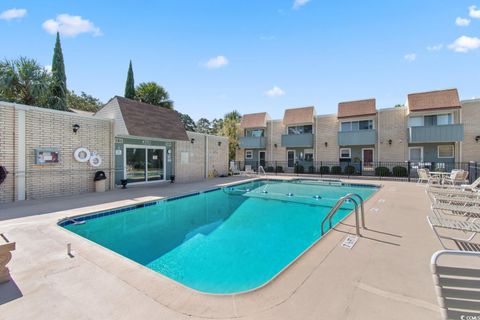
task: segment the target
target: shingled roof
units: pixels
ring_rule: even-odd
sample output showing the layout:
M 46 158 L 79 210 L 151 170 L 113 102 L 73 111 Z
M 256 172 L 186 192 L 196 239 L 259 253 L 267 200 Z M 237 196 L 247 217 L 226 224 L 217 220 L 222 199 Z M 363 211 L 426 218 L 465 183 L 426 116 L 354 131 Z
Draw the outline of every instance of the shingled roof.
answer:
M 306 107 L 289 109 L 285 110 L 283 121 L 284 125 L 292 125 L 299 124 L 312 123 L 314 122 L 315 110 L 313 106 L 309 106 L 311 107 Z
M 269 115 L 265 112 L 261 112 L 263 113 L 258 113 L 246 114 L 242 116 L 241 122 L 240 126 L 243 128 L 263 128 L 267 127 L 267 120 L 269 120 Z
M 141 137 L 156 138 L 172 140 L 189 140 L 183 124 L 177 112 L 169 109 L 129 99 L 122 97 L 116 96 L 112 99 L 116 99 L 119 107 L 129 135 Z
M 448 89 L 446 90 L 442 90 L 426 92 L 410 94 L 408 96 L 408 106 L 410 111 L 426 111 L 430 110 L 443 109 L 460 108 L 461 106 L 457 89 Z
M 366 100 L 361 100 L 345 102 L 338 103 L 338 110 L 337 117 L 340 118 L 356 117 L 363 116 L 376 115 L 376 99 L 364 99 Z

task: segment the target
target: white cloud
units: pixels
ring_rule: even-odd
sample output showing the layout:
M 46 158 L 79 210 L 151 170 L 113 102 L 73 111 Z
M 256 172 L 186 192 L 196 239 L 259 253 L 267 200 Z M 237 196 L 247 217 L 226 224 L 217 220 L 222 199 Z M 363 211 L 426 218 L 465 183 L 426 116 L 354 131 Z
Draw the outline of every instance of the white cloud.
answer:
M 45 64 L 44 69 L 47 73 L 51 74 L 52 70 L 52 65 L 46 65 Z
M 67 14 L 60 14 L 54 19 L 50 19 L 45 21 L 42 25 L 43 29 L 49 33 L 54 34 L 58 32 L 63 35 L 67 36 L 74 37 L 82 33 L 91 33 L 95 36 L 99 36 L 103 34 L 100 29 L 94 25 L 90 20 L 84 19 L 80 16 L 74 16 Z
M 229 64 L 229 60 L 224 56 L 223 55 L 219 55 L 219 56 L 209 59 L 204 65 L 206 68 L 211 69 L 215 69 L 223 67 Z
M 26 16 L 27 12 L 27 10 L 25 9 L 18 9 L 14 8 L 5 11 L 0 14 L 0 19 L 8 21 L 14 19 L 20 19 Z
M 456 52 L 465 53 L 471 50 L 479 49 L 480 45 L 480 38 L 464 36 L 462 36 L 458 38 L 451 44 L 449 46 L 450 49 Z
M 416 60 L 416 54 L 414 53 L 409 53 L 404 55 L 404 59 L 409 62 L 412 62 Z
M 480 18 L 480 9 L 476 9 L 478 8 L 474 5 L 469 7 L 469 16 L 473 18 Z
M 428 46 L 425 48 L 429 51 L 438 51 L 442 49 L 443 48 L 443 44 L 438 44 L 436 45 Z
M 280 87 L 276 86 L 275 86 L 269 90 L 265 92 L 265 95 L 272 98 L 275 97 L 277 97 L 285 95 L 285 93 Z
M 306 5 L 310 0 L 294 0 L 293 9 L 298 9 L 302 6 Z
M 455 21 L 455 24 L 458 26 L 469 26 L 471 21 L 470 19 L 465 18 L 457 17 Z

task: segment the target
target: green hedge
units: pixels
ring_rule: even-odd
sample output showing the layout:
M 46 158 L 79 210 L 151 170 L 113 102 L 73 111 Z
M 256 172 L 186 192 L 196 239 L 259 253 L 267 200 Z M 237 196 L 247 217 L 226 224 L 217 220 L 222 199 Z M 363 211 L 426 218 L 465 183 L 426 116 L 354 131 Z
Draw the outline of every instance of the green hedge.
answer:
M 342 170 L 340 166 L 332 166 L 331 169 L 331 173 L 334 174 L 341 174 L 342 172 Z
M 304 167 L 301 165 L 295 165 L 294 169 L 294 173 L 304 173 Z
M 276 172 L 279 173 L 283 173 L 283 167 L 281 166 L 277 166 L 276 168 Z
M 389 168 L 385 167 L 378 167 L 376 168 L 375 169 L 375 175 L 378 176 L 388 176 L 390 175 L 390 171 Z
M 324 174 L 329 174 L 330 172 L 330 167 L 326 166 L 321 166 L 319 170 L 319 173 Z
M 407 168 L 401 166 L 397 166 L 392 169 L 393 173 L 393 176 L 398 177 L 406 177 L 408 176 L 408 172 Z
M 351 175 L 355 174 L 356 170 L 357 169 L 353 166 L 349 166 L 351 165 L 347 166 L 346 166 L 344 170 L 344 173 L 350 175 Z

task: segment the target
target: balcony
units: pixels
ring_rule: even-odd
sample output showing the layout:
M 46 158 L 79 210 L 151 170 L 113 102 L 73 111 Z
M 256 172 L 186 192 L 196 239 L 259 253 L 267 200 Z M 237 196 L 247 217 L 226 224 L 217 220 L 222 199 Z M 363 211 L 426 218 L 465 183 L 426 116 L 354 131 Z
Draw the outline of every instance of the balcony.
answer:
M 376 130 L 360 130 L 356 131 L 348 131 L 338 132 L 338 146 L 355 146 L 368 145 L 372 145 L 376 144 L 377 140 L 377 134 Z
M 264 137 L 240 137 L 240 141 L 239 142 L 240 148 L 247 149 L 264 149 L 266 146 L 266 138 Z
M 313 147 L 313 134 L 309 133 L 305 134 L 298 134 L 282 135 L 281 139 L 281 143 L 282 147 L 291 147 L 289 148 L 296 147 Z
M 449 125 L 427 126 L 412 127 L 408 128 L 409 132 L 408 133 L 410 143 L 421 143 L 444 142 L 449 142 L 464 141 L 464 128 L 463 124 L 451 124 Z

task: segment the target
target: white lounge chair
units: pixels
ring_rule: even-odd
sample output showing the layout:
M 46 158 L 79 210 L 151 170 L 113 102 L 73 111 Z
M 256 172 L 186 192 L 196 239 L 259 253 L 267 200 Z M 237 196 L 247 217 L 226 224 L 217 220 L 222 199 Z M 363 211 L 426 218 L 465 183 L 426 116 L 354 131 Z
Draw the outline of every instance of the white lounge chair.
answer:
M 473 242 L 473 240 L 478 233 L 480 233 L 480 223 L 476 222 L 476 219 L 469 221 L 444 218 L 427 216 L 427 220 L 432 230 L 441 244 L 445 249 L 449 249 L 443 240 L 450 240 L 457 246 L 458 250 L 465 251 L 471 251 L 480 252 L 480 243 Z M 458 231 L 466 233 L 471 233 L 470 237 L 464 238 L 459 238 L 451 236 L 440 235 L 437 231 L 438 228 L 443 229 L 447 229 L 453 231 Z
M 468 176 L 468 172 L 463 170 L 452 170 L 452 173 L 448 176 L 443 179 L 443 184 L 446 185 L 450 184 L 452 186 L 464 184 L 469 181 L 467 180 Z
M 460 189 L 448 188 L 438 188 L 431 186 L 425 190 L 433 202 L 436 196 L 441 196 L 450 197 L 454 198 L 459 197 L 465 198 L 480 199 L 480 192 L 477 192 L 476 189 L 472 191 L 468 191 Z
M 435 183 L 439 183 L 440 181 L 440 179 L 438 177 L 431 175 L 428 169 L 423 168 L 417 170 L 418 177 L 417 184 L 421 184 L 421 183 L 425 182 L 429 185 Z
M 233 160 L 230 164 L 230 169 L 232 173 L 232 175 L 239 175 L 240 173 L 240 171 L 237 166 L 235 162 Z
M 255 174 L 255 172 L 252 168 L 251 165 L 245 165 L 245 169 L 242 173 L 242 174 L 247 175 Z
M 459 217 L 470 218 L 480 218 L 480 206 L 475 205 L 465 206 L 464 204 L 460 205 L 456 205 L 447 203 L 435 203 L 431 206 L 433 213 L 437 215 L 438 217 L 442 217 L 442 215 L 450 215 Z
M 460 196 L 454 197 L 443 195 L 433 194 L 433 202 L 435 203 L 442 204 L 442 203 L 450 205 L 461 206 L 480 206 L 480 199 L 476 198 L 464 197 Z
M 436 293 L 441 312 L 442 319 L 478 319 L 480 312 L 480 291 L 478 291 L 480 280 L 480 269 L 479 262 L 480 254 L 476 252 L 466 252 L 460 251 L 442 250 L 433 254 L 431 258 L 431 269 Z M 443 257 L 448 258 L 440 264 L 440 259 Z M 467 263 L 469 267 L 466 267 Z
M 480 191 L 480 177 L 473 182 L 474 183 L 468 184 L 463 184 L 459 187 L 463 190 L 478 191 Z

